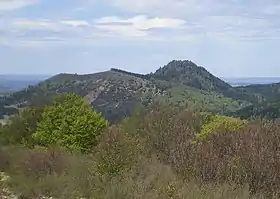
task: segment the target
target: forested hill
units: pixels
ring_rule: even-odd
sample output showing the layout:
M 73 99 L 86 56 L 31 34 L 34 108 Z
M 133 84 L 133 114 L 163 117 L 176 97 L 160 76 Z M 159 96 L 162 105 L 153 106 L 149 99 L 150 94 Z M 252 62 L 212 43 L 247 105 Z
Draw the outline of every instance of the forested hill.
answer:
M 240 117 L 244 119 L 253 118 L 260 118 L 273 119 L 280 118 L 280 83 L 272 83 L 274 84 L 256 85 L 252 85 L 240 87 L 237 88 L 246 92 L 254 94 L 258 99 L 258 103 L 254 103 L 251 105 L 247 107 L 241 109 L 232 114 L 234 115 L 232 116 Z
M 212 74 L 203 67 L 197 65 L 191 61 L 176 61 L 174 60 L 165 66 L 159 69 L 154 73 L 151 76 L 156 79 L 159 79 L 171 82 L 176 82 L 180 84 L 186 85 L 194 88 L 202 90 L 215 92 L 236 100 L 240 99 L 242 100 L 253 101 L 256 99 L 248 93 L 233 87 L 229 84 L 217 77 Z
M 81 75 L 75 74 L 59 74 L 37 84 L 17 92 L 1 97 L 0 102 L 0 116 L 12 114 L 19 108 L 29 106 L 42 106 L 47 103 L 56 93 L 73 92 L 83 97 L 98 111 L 102 113 L 105 118 L 113 122 L 131 114 L 135 106 L 140 105 L 146 106 L 150 104 L 160 102 L 167 103 L 173 106 L 186 106 L 216 113 L 232 113 L 238 110 L 259 102 L 263 93 L 254 92 L 250 87 L 235 88 L 212 74 L 202 67 L 197 65 L 191 61 L 178 61 L 174 60 L 152 73 L 148 74 L 138 74 L 125 71 L 118 69 L 112 69 L 108 71 L 92 74 Z

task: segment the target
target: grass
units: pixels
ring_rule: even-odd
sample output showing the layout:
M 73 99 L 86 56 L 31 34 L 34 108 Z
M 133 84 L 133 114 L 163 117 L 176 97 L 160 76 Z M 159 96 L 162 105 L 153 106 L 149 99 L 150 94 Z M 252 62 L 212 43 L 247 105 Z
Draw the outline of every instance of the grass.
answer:
M 266 198 L 279 198 L 280 191 L 280 124 L 272 123 L 256 122 L 245 124 L 244 127 L 233 132 L 219 131 L 219 133 L 211 134 L 198 144 L 193 144 L 193 140 L 201 130 L 203 123 L 200 114 L 186 110 L 178 112 L 167 107 L 159 107 L 146 114 L 135 115 L 112 127 L 103 135 L 98 146 L 92 153 L 87 155 L 65 152 L 58 147 L 29 149 L 18 146 L 1 147 L 0 154 L 0 169 L 11 177 L 5 185 L 15 193 L 20 193 L 29 198 L 37 198 L 41 196 L 51 196 L 55 198 L 71 198 L 130 199 L 203 199 L 238 198 L 242 199 L 253 198 L 259 199 Z

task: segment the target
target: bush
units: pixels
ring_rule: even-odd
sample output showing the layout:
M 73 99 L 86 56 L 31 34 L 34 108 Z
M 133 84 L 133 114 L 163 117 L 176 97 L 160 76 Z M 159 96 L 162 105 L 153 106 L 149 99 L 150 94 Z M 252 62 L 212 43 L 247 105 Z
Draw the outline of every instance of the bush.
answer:
M 139 114 L 127 119 L 120 124 L 112 126 L 106 132 L 102 134 L 100 142 L 91 154 L 80 154 L 63 152 L 57 149 L 38 149 L 28 150 L 22 148 L 18 150 L 8 149 L 0 151 L 0 155 L 5 161 L 1 166 L 4 171 L 11 176 L 10 186 L 17 192 L 22 192 L 29 196 L 52 196 L 56 198 L 74 198 L 78 197 L 93 198 L 150 198 L 154 199 L 161 198 L 172 199 L 189 198 L 263 198 L 280 198 L 280 188 L 280 125 L 272 122 L 252 122 L 243 124 L 241 128 L 225 128 L 219 133 L 210 133 L 197 144 L 192 144 L 198 133 L 203 129 L 204 125 L 212 122 L 214 116 L 207 113 L 200 114 L 185 110 L 178 111 L 167 107 L 155 107 L 147 115 Z
M 280 177 L 279 173 L 280 163 L 279 155 L 280 143 L 280 126 L 272 123 L 251 123 L 236 131 L 236 133 L 218 134 L 214 134 L 207 137 L 201 144 L 197 146 L 197 151 L 195 155 L 195 168 L 194 173 L 200 181 L 205 183 L 214 182 L 230 182 L 242 186 L 248 184 L 250 189 L 251 194 L 262 193 L 272 198 L 272 195 L 279 194 L 280 186 Z
M 5 144 L 20 144 L 24 145 L 28 147 L 33 147 L 35 143 L 32 137 L 32 134 L 35 133 L 37 126 L 37 122 L 41 121 L 41 117 L 43 110 L 43 108 L 25 108 L 19 112 L 19 115 L 16 115 L 10 118 L 10 120 L 8 124 L 3 126 L 0 131 L 2 131 L 1 134 L 2 143 Z
M 5 150 L 6 160 L 9 164 L 4 170 L 7 175 L 11 177 L 7 183 L 7 184 L 14 193 L 21 193 L 21 195 L 27 198 L 42 198 L 42 196 L 51 196 L 55 198 L 80 198 L 84 197 L 88 198 L 92 198 L 92 192 L 97 192 L 96 189 L 103 185 L 95 175 L 94 164 L 93 159 L 89 156 L 78 154 L 69 154 L 60 148 L 44 149 L 37 148 L 32 150 L 19 147 L 10 148 L 10 147 Z
M 40 145 L 45 146 L 49 146 L 54 144 L 58 144 L 63 147 L 70 151 L 74 151 L 76 150 L 84 152 L 90 152 L 98 143 L 99 138 L 102 133 L 107 126 L 107 122 L 98 114 L 81 98 L 74 94 L 63 94 L 56 97 L 51 105 L 46 107 L 42 115 L 42 120 L 38 124 L 37 130 L 33 137 Z
M 188 110 L 181 110 L 181 111 L 164 106 L 156 107 L 142 119 L 142 123 L 135 127 L 138 129 L 138 134 L 144 139 L 145 147 L 147 151 L 148 155 L 156 154 L 160 161 L 171 166 L 176 172 L 178 174 L 184 178 L 188 178 L 191 174 L 192 161 L 194 153 L 191 141 L 193 140 L 195 136 L 197 131 L 201 128 L 202 123 L 201 116 L 195 113 Z
M 115 126 L 108 131 L 102 138 L 100 143 L 96 150 L 95 156 L 98 163 L 98 172 L 102 175 L 117 176 L 129 172 L 138 162 L 144 149 L 140 139 L 135 135 L 129 134 L 123 126 L 119 125 L 120 126 Z
M 219 115 L 209 115 L 206 114 L 202 116 L 204 116 L 205 122 L 202 127 L 200 133 L 197 135 L 196 140 L 197 141 L 201 141 L 207 138 L 210 134 L 221 133 L 234 132 L 241 128 L 246 122 L 242 120 L 236 118 Z
M 82 198 L 100 198 L 109 199 L 113 198 L 120 199 L 141 198 L 162 199 L 177 199 L 184 198 L 188 199 L 201 198 L 207 198 L 211 199 L 222 198 L 249 198 L 247 187 L 240 188 L 235 190 L 226 184 L 218 185 L 207 185 L 203 187 L 198 186 L 195 182 L 186 183 L 182 181 L 181 176 L 176 174 L 170 166 L 161 162 L 154 155 L 150 158 L 142 158 L 134 168 L 114 176 L 101 175 L 96 175 L 97 173 L 94 160 L 90 155 L 72 154 L 65 153 L 59 149 L 48 150 L 36 149 L 35 151 L 21 148 L 17 148 L 17 150 L 5 151 L 17 157 L 16 159 L 10 156 L 12 163 L 11 171 L 6 173 L 11 176 L 8 182 L 9 187 L 16 193 L 19 193 L 26 198 L 43 198 L 43 196 L 57 198 L 67 198 L 71 199 Z

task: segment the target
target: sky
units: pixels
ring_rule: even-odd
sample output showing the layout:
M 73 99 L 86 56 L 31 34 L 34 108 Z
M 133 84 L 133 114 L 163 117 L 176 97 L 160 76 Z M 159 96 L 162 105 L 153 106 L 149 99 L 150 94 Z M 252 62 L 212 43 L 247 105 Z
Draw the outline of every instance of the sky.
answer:
M 280 61 L 279 57 L 280 39 L 280 0 L 274 0 L 123 0 L 0 0 L 0 74 L 55 74 L 63 72 L 70 73 L 92 73 L 117 68 L 140 73 L 150 73 L 172 60 L 191 60 L 200 66 L 204 67 L 212 73 L 220 77 L 275 77 L 280 76 Z

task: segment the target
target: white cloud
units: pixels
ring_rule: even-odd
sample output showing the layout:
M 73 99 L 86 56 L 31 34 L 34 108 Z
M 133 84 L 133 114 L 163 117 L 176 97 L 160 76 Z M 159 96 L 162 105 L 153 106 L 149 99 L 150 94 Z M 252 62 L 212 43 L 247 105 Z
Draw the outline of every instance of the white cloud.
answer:
M 126 11 L 145 14 L 151 16 L 158 16 L 161 18 L 181 18 L 188 22 L 185 26 L 185 30 L 187 33 L 194 32 L 208 36 L 214 36 L 216 32 L 219 37 L 224 34 L 229 34 L 229 30 L 236 36 L 231 39 L 236 39 L 240 38 L 244 39 L 244 35 L 250 36 L 250 33 L 256 39 L 258 35 L 261 37 L 267 37 L 267 39 L 277 38 L 278 30 L 280 27 L 280 22 L 277 20 L 280 16 L 280 1 L 270 0 L 249 0 L 245 1 L 239 0 L 230 0 L 226 1 L 222 0 L 137 0 L 133 1 L 129 0 L 106 0 L 110 1 L 112 5 L 124 11 Z M 274 36 L 271 35 L 274 30 Z
M 0 37 L 20 38 L 23 39 L 38 41 L 40 38 L 44 41 L 51 42 L 59 41 L 46 39 L 48 37 L 63 38 L 64 40 L 75 41 L 87 39 L 92 40 L 102 37 L 103 38 L 145 40 L 163 40 L 192 41 L 202 39 L 211 39 L 235 41 L 260 41 L 274 39 L 279 39 L 280 23 L 277 19 L 280 17 L 280 4 L 273 0 L 249 0 L 245 2 L 238 0 L 230 0 L 226 1 L 220 0 L 119 0 L 103 0 L 103 6 L 115 6 L 116 12 L 122 14 L 113 16 L 101 16 L 100 18 L 88 17 L 84 19 L 66 16 L 56 17 L 56 19 L 26 19 L 24 18 L 4 20 L 0 21 Z M 8 2 L 18 2 L 17 6 L 30 5 L 36 1 L 18 0 Z M 73 8 L 73 10 L 90 10 L 89 6 Z M 95 0 L 95 6 L 100 5 L 99 0 Z M 19 2 L 26 2 L 21 4 Z
M 90 26 L 90 25 L 87 21 L 77 20 L 64 20 L 59 22 L 66 25 L 75 26 L 73 27 L 84 26 Z
M 0 0 L 0 11 L 10 11 L 22 8 L 28 6 L 32 5 L 33 4 L 37 2 L 34 0 Z
M 148 18 L 148 17 L 144 15 L 140 15 L 132 18 L 125 19 L 114 16 L 110 17 L 104 17 L 97 20 L 96 23 L 101 24 L 117 24 L 130 25 L 140 30 L 146 30 L 154 28 L 179 28 L 183 26 L 186 22 L 185 21 L 181 19 L 169 18 L 157 18 L 159 17 L 153 18 Z
M 172 18 L 147 18 L 149 17 L 143 15 L 139 15 L 132 18 L 125 19 L 116 16 L 106 17 L 101 18 L 95 21 L 96 25 L 95 27 L 100 30 L 107 31 L 114 33 L 115 33 L 126 36 L 145 36 L 149 35 L 149 30 L 154 29 L 178 29 L 183 28 L 186 22 L 184 20 Z
M 115 16 L 113 17 L 102 17 L 98 19 L 85 21 L 86 20 L 79 20 L 71 19 L 67 20 L 35 19 L 30 19 L 18 18 L 7 20 L 0 22 L 0 37 L 1 43 L 9 44 L 10 43 L 13 45 L 17 44 L 21 46 L 36 47 L 36 43 L 46 46 L 46 43 L 59 44 L 71 43 L 76 44 L 79 42 L 89 41 L 95 41 L 102 38 L 114 38 L 118 37 L 120 39 L 134 39 L 141 38 L 141 40 L 156 40 L 164 38 L 161 34 L 161 32 L 167 29 L 175 31 L 181 30 L 185 24 L 184 20 L 172 18 L 150 18 L 142 15 L 129 18 L 123 18 Z M 13 40 L 15 42 L 9 42 Z
M 36 20 L 24 19 L 13 19 L 10 25 L 15 28 L 24 29 L 36 29 L 40 30 L 44 29 L 49 30 L 58 30 L 59 28 L 57 24 L 47 19 Z
M 2 28 L 0 26 L 0 29 L 4 29 L 8 26 L 12 29 L 29 30 L 48 30 L 53 31 L 60 32 L 77 29 L 81 27 L 91 26 L 90 25 L 87 21 L 77 20 L 64 20 L 58 21 L 47 19 L 32 19 L 16 18 L 18 19 L 13 19 L 9 21 L 6 21 L 6 23 L 2 22 Z M 5 28 L 3 24 L 7 25 L 6 26 Z
M 130 26 L 120 25 L 96 25 L 95 27 L 99 30 L 103 32 L 103 35 L 112 36 L 117 36 L 114 34 L 118 34 L 119 36 L 123 36 L 132 37 L 130 36 L 137 37 L 143 37 L 148 35 L 148 32 L 144 31 L 138 30 Z

